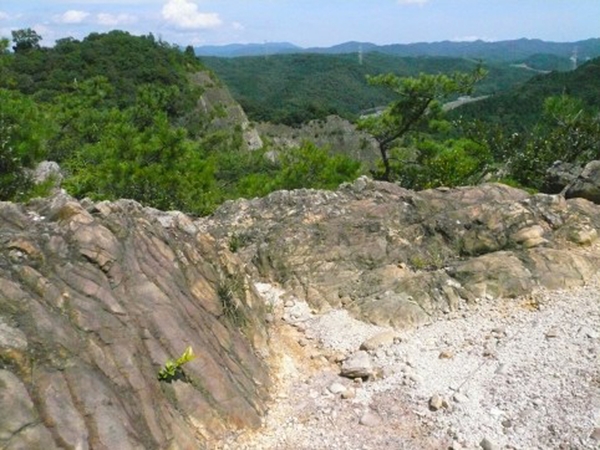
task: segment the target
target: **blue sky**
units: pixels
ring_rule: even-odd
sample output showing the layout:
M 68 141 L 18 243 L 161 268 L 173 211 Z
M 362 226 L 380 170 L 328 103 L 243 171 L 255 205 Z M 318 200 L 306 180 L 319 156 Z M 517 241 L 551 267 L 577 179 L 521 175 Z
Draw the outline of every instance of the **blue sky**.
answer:
M 44 38 L 41 44 L 50 45 L 56 39 L 70 36 L 80 39 L 93 31 L 103 32 L 115 29 L 126 30 L 134 34 L 152 33 L 169 42 L 184 45 L 279 42 L 286 41 L 302 46 L 328 46 L 352 40 L 372 42 L 378 44 L 480 39 L 493 41 L 525 37 L 564 42 L 600 37 L 600 0 L 279 0 L 1 0 L 0 5 L 0 36 L 10 37 L 10 30 L 29 27 L 33 28 Z

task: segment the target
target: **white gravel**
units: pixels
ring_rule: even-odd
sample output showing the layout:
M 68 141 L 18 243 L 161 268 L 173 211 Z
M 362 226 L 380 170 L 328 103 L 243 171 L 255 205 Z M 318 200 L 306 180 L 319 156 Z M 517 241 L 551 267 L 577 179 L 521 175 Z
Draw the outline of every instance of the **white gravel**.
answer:
M 314 316 L 303 302 L 280 299 L 283 292 L 264 284 L 257 287 L 285 320 L 274 326 L 272 339 L 280 380 L 274 403 L 262 429 L 231 438 L 222 448 L 251 450 L 352 449 L 482 449 L 600 449 L 600 442 L 590 436 L 600 428 L 600 292 L 596 286 L 561 292 L 543 292 L 521 299 L 488 301 L 416 329 L 399 332 L 402 341 L 371 352 L 372 361 L 381 376 L 359 383 L 338 376 L 338 365 L 325 361 L 327 355 L 350 354 L 358 349 L 361 343 L 385 329 L 355 320 L 345 311 L 336 310 L 320 316 Z M 435 411 L 429 409 L 429 399 L 435 394 L 441 395 L 447 406 Z M 356 395 L 342 400 L 339 383 Z M 334 384 L 336 395 L 329 389 Z

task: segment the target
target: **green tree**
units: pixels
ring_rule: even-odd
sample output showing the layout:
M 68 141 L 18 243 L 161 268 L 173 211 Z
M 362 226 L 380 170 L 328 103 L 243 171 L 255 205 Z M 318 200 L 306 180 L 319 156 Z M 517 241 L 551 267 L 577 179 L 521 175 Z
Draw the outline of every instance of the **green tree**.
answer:
M 9 49 L 9 40 L 5 38 L 0 38 L 0 88 L 6 88 L 10 87 L 12 81 L 12 77 L 10 65 L 12 59 L 8 49 Z
M 331 156 L 326 148 L 317 147 L 313 142 L 305 141 L 301 146 L 284 151 L 279 157 L 279 170 L 273 179 L 267 185 L 270 191 L 281 189 L 289 190 L 303 188 L 328 189 L 334 189 L 344 182 L 354 180 L 361 172 L 361 163 L 343 155 L 337 155 Z
M 416 143 L 415 148 L 401 150 L 396 148 L 391 152 L 397 157 L 392 164 L 392 169 L 400 183 L 413 189 L 428 189 L 442 186 L 453 187 L 468 184 L 476 183 L 478 179 L 492 163 L 491 155 L 486 146 L 466 138 L 437 141 L 433 139 L 423 139 Z
M 42 38 L 36 31 L 30 28 L 14 30 L 11 33 L 14 44 L 13 49 L 17 53 L 21 53 L 40 48 L 40 42 Z
M 544 102 L 544 111 L 540 121 L 524 142 L 523 147 L 513 153 L 508 160 L 508 168 L 511 176 L 522 185 L 538 189 L 543 189 L 546 170 L 556 161 L 561 161 L 583 165 L 592 160 L 600 157 L 600 116 L 595 114 L 578 99 L 564 95 L 548 97 Z
M 0 200 L 16 200 L 24 198 L 32 185 L 30 174 L 30 169 L 45 156 L 45 147 L 48 129 L 45 115 L 38 105 L 29 98 L 17 92 L 4 89 L 0 89 Z
M 471 93 L 476 83 L 485 76 L 485 71 L 479 67 L 471 73 L 464 73 L 456 72 L 450 75 L 440 74 L 435 75 L 423 74 L 416 77 L 401 78 L 393 74 L 380 75 L 367 78 L 370 84 L 384 87 L 392 91 L 398 99 L 392 101 L 380 114 L 375 114 L 359 120 L 359 128 L 370 133 L 378 143 L 384 171 L 377 176 L 384 180 L 392 181 L 393 175 L 390 151 L 405 137 L 411 132 L 428 127 L 442 116 L 442 102 L 455 95 L 466 95 Z

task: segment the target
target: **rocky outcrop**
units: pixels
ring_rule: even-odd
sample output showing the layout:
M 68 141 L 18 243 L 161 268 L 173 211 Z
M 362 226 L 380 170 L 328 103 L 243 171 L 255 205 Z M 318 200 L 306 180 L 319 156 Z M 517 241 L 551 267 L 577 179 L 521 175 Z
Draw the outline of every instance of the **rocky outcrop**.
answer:
M 596 275 L 600 260 L 597 237 L 600 226 L 600 208 L 584 199 L 565 200 L 562 196 L 534 195 L 501 184 L 493 184 L 449 190 L 444 188 L 419 192 L 410 191 L 394 185 L 362 178 L 334 192 L 302 191 L 274 193 L 264 199 L 242 200 L 225 204 L 204 226 L 220 239 L 243 243 L 236 253 L 253 269 L 254 276 L 278 282 L 319 309 L 344 306 L 356 315 L 377 324 L 404 327 L 423 322 L 468 303 L 484 299 L 519 296 L 539 287 L 555 289 L 581 285 Z
M 221 249 L 212 237 L 199 231 L 189 218 L 179 213 L 169 214 L 142 208 L 139 204 L 125 200 L 113 203 L 78 202 L 62 194 L 47 200 L 38 200 L 26 206 L 0 202 L 0 409 L 0 447 L 6 449 L 190 449 L 203 448 L 230 429 L 258 426 L 265 407 L 269 383 L 264 359 L 268 350 L 263 316 L 264 308 L 238 259 L 226 249 Z M 157 374 L 169 359 L 176 360 L 189 345 L 198 357 L 185 365 L 183 375 L 168 382 L 158 380 Z
M 261 137 L 255 127 L 251 124 L 241 106 L 233 98 L 227 88 L 208 71 L 196 72 L 192 77 L 193 83 L 202 89 L 203 93 L 199 101 L 198 108 L 204 113 L 211 117 L 211 127 L 218 129 L 236 129 L 237 126 L 241 130 L 244 148 L 248 150 L 255 150 L 261 148 L 263 144 Z
M 341 154 L 362 162 L 368 166 L 374 167 L 379 157 L 379 149 L 375 140 L 367 133 L 358 130 L 354 124 L 338 116 L 332 115 L 323 120 L 313 120 L 298 127 L 292 127 L 281 124 L 261 123 L 257 124 L 257 130 L 269 143 L 275 150 L 283 150 L 300 146 L 306 140 L 313 142 L 320 147 L 327 147 L 335 154 Z
M 308 190 L 274 192 L 266 198 L 228 202 L 211 217 L 194 220 L 178 212 L 163 213 L 129 201 L 105 202 L 77 201 L 62 193 L 24 205 L 0 202 L 0 407 L 11 414 L 0 414 L 0 447 L 8 449 L 104 448 L 184 449 L 206 448 L 232 429 L 259 426 L 269 397 L 269 324 L 284 320 L 299 326 L 315 311 L 341 308 L 375 324 L 402 328 L 428 321 L 471 303 L 524 295 L 539 287 L 558 289 L 581 285 L 597 276 L 599 264 L 600 207 L 584 199 L 533 194 L 498 184 L 415 192 L 363 177 L 332 192 Z M 269 310 L 254 283 L 264 280 L 284 288 L 290 305 L 281 318 Z M 160 381 L 157 376 L 168 360 L 176 360 L 189 345 L 198 356 L 172 378 Z M 346 361 L 347 377 L 376 376 L 366 361 Z M 364 344 L 364 351 L 396 343 L 396 333 L 390 332 Z M 294 295 L 309 303 L 294 302 Z

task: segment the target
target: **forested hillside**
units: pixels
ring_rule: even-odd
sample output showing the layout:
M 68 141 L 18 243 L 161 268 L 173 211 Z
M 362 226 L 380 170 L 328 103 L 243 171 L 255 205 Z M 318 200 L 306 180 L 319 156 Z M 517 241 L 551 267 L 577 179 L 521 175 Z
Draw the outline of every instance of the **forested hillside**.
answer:
M 588 107 L 597 109 L 600 104 L 600 58 L 596 58 L 582 65 L 574 71 L 568 72 L 554 72 L 547 74 L 537 75 L 526 83 L 513 89 L 488 98 L 484 100 L 466 105 L 454 112 L 468 119 L 478 118 L 484 121 L 498 123 L 517 132 L 534 126 L 540 118 L 542 113 L 545 99 L 550 96 L 565 94 L 581 100 Z
M 330 114 L 336 114 L 349 119 L 356 119 L 363 111 L 387 104 L 390 99 L 386 91 L 366 84 L 366 76 L 384 73 L 392 73 L 402 76 L 414 76 L 420 73 L 450 73 L 456 71 L 470 71 L 478 65 L 478 61 L 459 58 L 433 57 L 400 57 L 373 52 L 364 54 L 360 60 L 357 54 L 330 55 L 308 54 L 273 55 L 268 57 L 202 58 L 203 63 L 212 70 L 225 82 L 252 120 L 297 125 L 313 119 L 321 119 Z M 486 95 L 504 90 L 523 83 L 536 74 L 532 71 L 504 64 L 488 65 L 489 76 L 477 86 L 474 95 Z
M 102 34 L 93 33 L 81 41 L 68 38 L 59 40 L 53 48 L 41 48 L 41 36 L 31 29 L 13 31 L 13 52 L 9 50 L 10 40 L 0 40 L 0 200 L 23 199 L 40 194 L 51 186 L 33 186 L 31 170 L 41 160 L 53 160 L 61 165 L 65 178 L 62 184 L 72 195 L 97 199 L 131 198 L 161 209 L 177 209 L 196 214 L 207 214 L 226 199 L 247 196 L 263 195 L 276 189 L 307 187 L 334 187 L 357 176 L 361 164 L 341 155 L 330 157 L 326 149 L 317 148 L 309 143 L 286 153 L 276 160 L 263 157 L 268 148 L 249 153 L 243 145 L 241 126 L 214 128 L 210 124 L 228 111 L 215 107 L 211 113 L 205 113 L 202 89 L 192 81 L 194 73 L 206 70 L 189 47 L 184 51 L 151 35 L 138 37 L 119 31 Z M 215 86 L 221 82 L 213 77 Z

